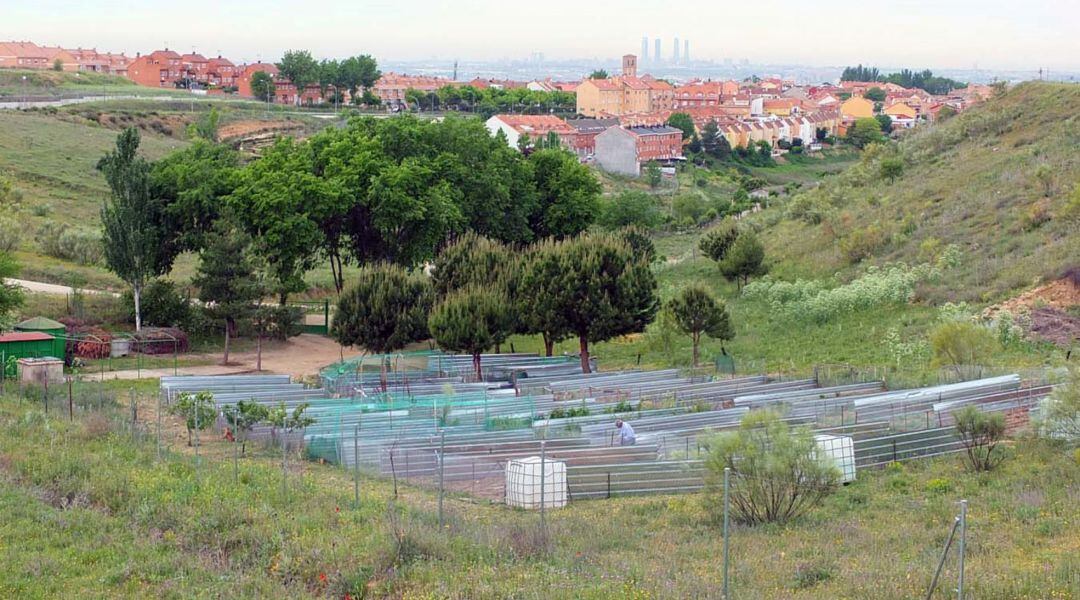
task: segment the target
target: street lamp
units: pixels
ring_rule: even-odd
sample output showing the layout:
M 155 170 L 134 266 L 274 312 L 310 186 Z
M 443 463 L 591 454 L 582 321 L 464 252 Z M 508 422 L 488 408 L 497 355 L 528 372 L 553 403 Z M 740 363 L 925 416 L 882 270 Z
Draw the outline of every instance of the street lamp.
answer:
M 27 75 L 22 75 L 21 80 L 22 78 L 23 90 L 23 100 L 24 108 L 28 105 Z

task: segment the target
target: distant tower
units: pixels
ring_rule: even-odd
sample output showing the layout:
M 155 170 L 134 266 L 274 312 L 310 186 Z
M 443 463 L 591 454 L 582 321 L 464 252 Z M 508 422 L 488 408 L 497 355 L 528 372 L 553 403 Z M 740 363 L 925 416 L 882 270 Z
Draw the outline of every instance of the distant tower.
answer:
M 679 64 L 680 60 L 680 49 L 679 38 L 675 37 L 673 47 L 673 64 Z
M 637 77 L 637 56 L 630 54 L 622 56 L 622 75 L 625 77 Z
M 684 44 L 683 59 L 684 62 L 689 63 L 690 61 L 690 44 L 689 40 L 684 40 Z
M 455 60 L 453 66 L 453 81 L 457 81 L 458 75 L 458 62 L 459 61 Z
M 654 52 L 653 61 L 657 64 L 661 63 L 662 59 L 661 43 L 661 39 L 659 37 L 654 40 Z
M 641 54 L 640 59 L 643 63 L 649 61 L 648 52 L 648 37 L 643 35 L 641 42 Z

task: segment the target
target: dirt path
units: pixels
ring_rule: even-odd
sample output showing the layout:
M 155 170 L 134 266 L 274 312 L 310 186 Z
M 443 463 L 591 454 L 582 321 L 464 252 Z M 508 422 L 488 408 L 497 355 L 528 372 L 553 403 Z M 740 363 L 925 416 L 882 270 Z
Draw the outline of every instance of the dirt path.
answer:
M 265 342 L 262 354 L 262 368 L 264 373 L 290 374 L 295 379 L 307 376 L 317 376 L 320 369 L 341 359 L 341 348 L 337 342 L 324 336 L 309 334 L 302 334 L 284 342 Z M 215 365 L 192 366 L 179 368 L 177 373 L 181 375 L 213 375 L 247 373 L 253 373 L 256 369 L 256 351 L 235 352 L 230 354 L 230 362 L 229 366 Z M 105 378 L 122 379 L 150 378 L 173 375 L 173 368 L 158 369 L 124 370 L 105 374 Z M 220 360 L 221 354 L 215 353 L 187 355 L 196 358 L 207 358 Z M 345 356 L 355 355 L 356 351 L 346 348 Z
M 17 279 L 9 279 L 4 280 L 5 283 L 16 285 L 30 292 L 43 293 L 53 295 L 69 295 L 73 292 L 73 288 L 69 286 Z M 112 292 L 96 290 L 82 289 L 83 293 L 96 294 L 104 294 L 116 297 L 120 295 Z

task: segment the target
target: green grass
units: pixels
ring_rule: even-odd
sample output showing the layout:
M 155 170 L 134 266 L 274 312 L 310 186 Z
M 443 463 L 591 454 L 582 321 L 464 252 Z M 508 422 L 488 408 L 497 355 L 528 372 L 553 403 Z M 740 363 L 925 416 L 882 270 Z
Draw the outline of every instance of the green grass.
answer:
M 91 94 L 109 93 L 114 94 L 124 93 L 129 94 L 142 89 L 132 81 L 124 77 L 87 72 L 79 73 L 33 70 L 24 70 L 2 69 L 0 73 L 0 100 L 18 99 L 26 95 L 38 97 L 78 93 Z M 145 88 L 151 93 L 160 91 L 150 88 Z
M 548 512 L 550 545 L 537 541 L 538 515 L 449 496 L 447 527 L 437 528 L 434 494 L 403 484 L 394 504 L 389 481 L 364 475 L 360 507 L 352 506 L 350 475 L 337 468 L 292 460 L 288 493 L 281 493 L 279 454 L 255 445 L 233 481 L 230 446 L 206 433 L 198 472 L 172 417 L 166 418 L 165 458 L 156 461 L 154 437 L 136 442 L 119 421 L 126 410 L 126 392 L 120 407 L 78 415 L 75 423 L 10 397 L 0 400 L 1 543 L 6 565 L 0 572 L 0 595 L 27 598 L 85 595 L 104 598 L 152 597 L 289 597 L 504 598 L 661 598 L 716 597 L 720 590 L 721 533 L 703 507 L 701 494 L 586 501 Z M 805 518 L 784 526 L 734 527 L 731 540 L 733 593 L 749 598 L 875 598 L 885 600 L 919 597 L 928 584 L 961 497 L 969 500 L 966 579 L 970 593 L 979 599 L 1073 598 L 1080 588 L 1080 537 L 1075 509 L 1080 472 L 1070 451 L 1044 442 L 1024 439 L 1010 445 L 1008 458 L 996 472 L 976 476 L 963 469 L 957 456 L 909 463 L 903 467 L 861 471 L 856 482 L 843 488 Z M 957 574 L 955 560 L 948 562 L 937 598 L 946 598 Z M 140 415 L 153 413 L 152 386 L 144 385 Z

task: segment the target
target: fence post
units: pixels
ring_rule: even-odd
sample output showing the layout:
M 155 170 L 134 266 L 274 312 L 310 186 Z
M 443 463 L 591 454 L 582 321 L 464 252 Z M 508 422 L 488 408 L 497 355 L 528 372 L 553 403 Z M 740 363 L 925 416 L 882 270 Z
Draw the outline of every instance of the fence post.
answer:
M 546 492 L 545 488 L 546 480 L 546 440 L 541 440 L 540 448 L 541 450 L 541 458 L 540 507 L 540 516 L 542 537 L 546 545 L 547 539 L 546 516 Z
M 955 517 L 952 528 L 948 537 L 938 565 L 932 580 L 926 596 L 926 600 L 931 600 L 933 593 L 937 586 L 938 581 L 948 555 L 948 553 L 960 523 L 959 517 Z
M 967 500 L 965 499 L 960 501 L 960 530 L 959 553 L 958 583 L 957 592 L 957 596 L 958 600 L 963 600 L 964 596 L 964 577 L 965 557 L 966 535 L 966 522 Z
M 161 396 L 160 391 L 157 395 L 157 405 L 156 428 L 156 450 L 157 458 L 160 462 L 161 456 L 161 427 L 162 417 L 161 413 L 162 409 Z
M 730 467 L 725 467 L 724 471 L 723 494 L 723 596 L 724 600 L 730 600 L 729 573 L 729 489 Z
M 353 448 L 354 452 L 354 500 L 355 506 L 358 510 L 360 505 L 359 494 L 359 465 L 358 442 L 360 426 L 359 421 L 355 427 Z
M 444 466 L 445 444 L 445 430 L 440 431 L 440 441 L 439 460 L 438 465 L 439 471 L 438 518 L 440 530 L 442 530 L 444 523 L 443 501 L 444 499 Z
M 69 375 L 67 379 L 68 387 L 69 413 L 69 421 L 73 423 L 73 392 L 72 388 L 73 384 L 73 378 Z

